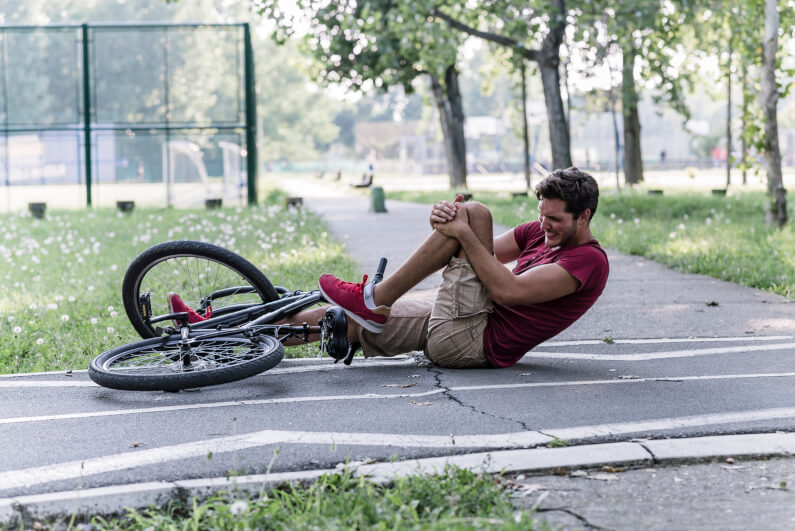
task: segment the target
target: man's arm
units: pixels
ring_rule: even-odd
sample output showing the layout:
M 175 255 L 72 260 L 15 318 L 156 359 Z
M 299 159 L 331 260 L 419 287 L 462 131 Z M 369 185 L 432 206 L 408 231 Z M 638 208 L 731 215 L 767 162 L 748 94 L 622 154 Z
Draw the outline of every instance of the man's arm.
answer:
M 446 223 L 435 225 L 435 229 L 446 235 L 457 239 L 461 245 L 476 274 L 489 291 L 494 301 L 505 306 L 546 302 L 572 293 L 578 289 L 580 283 L 562 267 L 556 264 L 546 264 L 532 268 L 519 275 L 515 275 L 502 265 L 502 260 L 511 256 L 518 257 L 519 249 L 512 232 L 501 235 L 495 242 L 495 257 L 490 254 L 470 228 L 465 208 L 460 208 L 454 219 Z

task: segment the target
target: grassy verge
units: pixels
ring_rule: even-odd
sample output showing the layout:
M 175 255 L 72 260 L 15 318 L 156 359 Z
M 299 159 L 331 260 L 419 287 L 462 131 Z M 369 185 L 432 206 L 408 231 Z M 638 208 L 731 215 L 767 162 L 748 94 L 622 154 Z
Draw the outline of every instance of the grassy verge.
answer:
M 592 226 L 594 234 L 603 246 L 646 257 L 686 272 L 702 274 L 752 287 L 766 290 L 791 298 L 795 297 L 795 232 L 791 223 L 781 229 L 771 229 L 764 224 L 766 196 L 759 192 L 739 193 L 724 197 L 696 193 L 653 196 L 637 192 L 626 191 L 620 194 L 612 192 L 603 193 Z M 492 209 L 495 221 L 510 226 L 537 218 L 535 198 L 513 198 L 508 194 L 476 192 L 475 199 L 485 203 Z M 388 198 L 432 203 L 441 197 L 450 198 L 454 193 L 446 190 L 435 192 L 388 192 Z M 795 219 L 795 206 L 790 200 L 789 219 Z
M 141 511 L 130 510 L 120 517 L 109 519 L 94 517 L 90 522 L 99 529 L 120 530 L 283 529 L 418 529 L 441 530 L 466 529 L 549 529 L 545 524 L 534 524 L 529 512 L 516 509 L 501 479 L 456 468 L 448 468 L 443 475 L 431 477 L 405 477 L 387 487 L 347 475 L 329 475 L 308 486 L 288 486 L 252 497 L 222 493 L 201 503 L 187 504 L 172 501 L 165 509 L 153 508 Z M 59 523 L 50 523 L 54 529 Z M 73 521 L 70 527 L 78 525 Z
M 313 289 L 320 274 L 331 269 L 346 277 L 354 277 L 355 263 L 345 255 L 342 245 L 332 239 L 318 218 L 305 211 L 285 210 L 275 195 L 267 203 L 269 207 L 208 210 L 138 209 L 126 216 L 112 209 L 49 212 L 44 220 L 36 220 L 26 213 L 0 215 L 0 284 L 5 288 L 0 303 L 0 373 L 85 369 L 92 358 L 103 351 L 138 338 L 128 322 L 121 304 L 121 282 L 128 263 L 147 247 L 166 240 L 187 239 L 207 241 L 234 250 L 259 267 L 273 283 L 293 289 Z M 289 355 L 317 354 L 315 346 L 290 349 Z

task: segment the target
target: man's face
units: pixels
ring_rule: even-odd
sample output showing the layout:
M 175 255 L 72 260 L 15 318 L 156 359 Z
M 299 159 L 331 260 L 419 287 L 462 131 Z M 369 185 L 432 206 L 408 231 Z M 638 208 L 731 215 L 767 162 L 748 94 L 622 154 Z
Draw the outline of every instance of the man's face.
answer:
M 578 222 L 574 219 L 573 214 L 566 211 L 566 206 L 564 201 L 560 199 L 547 199 L 543 198 L 538 202 L 539 220 L 545 235 L 545 242 L 548 247 L 564 247 L 574 242 L 579 226 Z

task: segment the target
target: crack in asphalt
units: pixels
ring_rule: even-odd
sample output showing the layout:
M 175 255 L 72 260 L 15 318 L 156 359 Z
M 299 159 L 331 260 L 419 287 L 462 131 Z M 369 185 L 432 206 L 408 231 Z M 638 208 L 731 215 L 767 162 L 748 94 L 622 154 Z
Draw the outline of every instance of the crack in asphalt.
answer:
M 427 369 L 433 374 L 437 388 L 441 390 L 443 395 L 449 400 L 462 407 L 469 409 L 474 412 L 479 414 L 500 420 L 516 423 L 525 431 L 536 431 L 521 420 L 500 416 L 480 410 L 471 405 L 465 403 L 460 399 L 452 394 L 449 388 L 441 382 L 442 371 L 432 366 Z
M 547 508 L 543 507 L 538 507 L 534 509 L 537 512 L 562 512 L 570 515 L 582 522 L 587 528 L 592 529 L 600 530 L 611 531 L 611 528 L 603 527 L 592 523 L 584 517 L 576 512 L 571 510 L 564 507 L 551 507 Z

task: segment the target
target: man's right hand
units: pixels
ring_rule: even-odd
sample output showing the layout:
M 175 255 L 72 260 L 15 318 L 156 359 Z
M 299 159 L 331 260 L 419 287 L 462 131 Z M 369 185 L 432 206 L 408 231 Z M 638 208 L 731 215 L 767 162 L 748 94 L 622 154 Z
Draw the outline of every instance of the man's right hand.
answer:
M 452 203 L 445 200 L 441 200 L 434 204 L 431 211 L 429 221 L 432 228 L 437 224 L 445 223 L 454 219 L 456 215 L 457 211 L 464 199 L 463 194 L 458 194 Z

